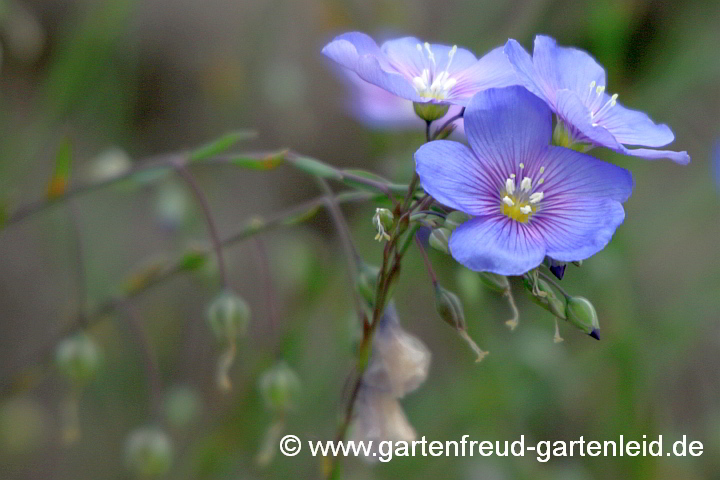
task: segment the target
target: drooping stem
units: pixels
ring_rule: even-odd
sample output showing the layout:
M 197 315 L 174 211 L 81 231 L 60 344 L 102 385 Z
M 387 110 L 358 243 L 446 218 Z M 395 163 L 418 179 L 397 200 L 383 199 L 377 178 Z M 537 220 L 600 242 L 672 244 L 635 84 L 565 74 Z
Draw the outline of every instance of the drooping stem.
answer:
M 203 213 L 207 225 L 208 233 L 214 249 L 217 263 L 221 286 L 225 290 L 228 286 L 228 282 L 222 250 L 222 243 L 211 211 L 206 197 L 193 176 L 184 164 L 178 162 L 175 166 L 177 172 L 186 182 L 193 194 Z

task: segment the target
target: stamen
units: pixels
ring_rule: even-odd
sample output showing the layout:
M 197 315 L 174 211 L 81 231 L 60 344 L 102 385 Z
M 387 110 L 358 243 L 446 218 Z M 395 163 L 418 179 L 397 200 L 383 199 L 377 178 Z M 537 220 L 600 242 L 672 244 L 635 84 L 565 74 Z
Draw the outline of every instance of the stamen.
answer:
M 519 166 L 520 169 L 524 169 L 525 166 L 524 163 L 520 163 Z
M 537 183 L 538 186 L 544 183 L 545 179 L 543 178 L 541 178 Z
M 617 104 L 618 93 L 612 95 L 612 96 L 598 111 L 593 114 L 591 114 L 591 118 L 594 119 L 600 117 L 609 111 L 613 107 Z M 597 124 L 593 124 L 594 127 Z
M 429 60 L 434 64 L 432 65 L 436 65 L 436 63 L 434 55 L 430 47 L 430 43 L 426 42 L 424 44 L 426 51 L 427 51 Z
M 502 200 L 505 204 L 511 207 L 514 206 L 514 202 L 513 201 L 509 196 L 505 196 Z
M 604 92 L 606 87 L 604 86 L 599 86 L 596 88 L 596 92 L 598 96 L 602 95 Z
M 532 182 L 531 178 L 527 177 L 524 177 L 522 181 L 520 186 L 521 190 L 528 192 L 532 189 Z
M 520 211 L 524 214 L 530 214 L 532 211 L 532 207 L 528 205 L 522 207 L 520 207 Z
M 514 194 L 515 188 L 515 181 L 511 178 L 510 178 L 506 180 L 506 192 L 510 195 Z
M 535 204 L 542 200 L 544 196 L 544 192 L 537 192 L 532 194 L 531 194 L 529 198 L 530 199 L 530 203 Z
M 513 172 L 512 174 L 511 172 L 510 177 L 512 179 L 516 178 L 516 176 Z
M 539 170 L 540 175 L 541 174 L 544 173 L 545 169 L 544 165 L 543 167 L 542 165 Z
M 585 104 L 586 102 L 586 104 L 590 102 L 593 90 L 594 90 L 596 85 L 596 81 L 592 81 L 590 84 L 589 90 L 587 94 Z

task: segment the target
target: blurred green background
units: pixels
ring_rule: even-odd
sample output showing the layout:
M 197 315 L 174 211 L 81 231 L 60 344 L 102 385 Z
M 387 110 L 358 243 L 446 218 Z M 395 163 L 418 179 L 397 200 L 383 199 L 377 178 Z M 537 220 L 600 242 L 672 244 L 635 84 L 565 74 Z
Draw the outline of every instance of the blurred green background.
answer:
M 556 458 L 545 464 L 526 458 L 402 458 L 373 466 L 354 458 L 344 462 L 345 478 L 554 479 L 720 479 L 720 202 L 711 167 L 711 146 L 720 134 L 720 2 L 700 0 L 511 1 L 313 0 L 50 0 L 0 1 L 0 200 L 9 211 L 45 195 L 57 149 L 68 139 L 73 150 L 73 184 L 91 181 L 109 158 L 134 160 L 191 148 L 233 129 L 256 128 L 260 137 L 241 147 L 253 150 L 289 147 L 336 165 L 373 170 L 399 181 L 410 179 L 413 151 L 423 141 L 423 132 L 398 134 L 369 131 L 343 111 L 346 91 L 319 51 L 336 34 L 355 29 L 381 36 L 412 34 L 431 41 L 466 46 L 479 55 L 513 37 L 529 48 L 537 32 L 590 51 L 608 70 L 609 87 L 629 107 L 643 110 L 675 131 L 673 149 L 688 150 L 694 161 L 688 166 L 626 158 L 604 151 L 595 153 L 634 172 L 636 192 L 626 205 L 627 218 L 606 250 L 566 274 L 565 289 L 592 299 L 600 316 L 603 339 L 599 343 L 562 324 L 563 343 L 554 345 L 552 316 L 530 303 L 518 283 L 515 288 L 521 312 L 520 327 L 511 334 L 503 323 L 511 315 L 504 300 L 483 290 L 476 278 L 436 251 L 429 253 L 443 285 L 459 293 L 465 304 L 469 332 L 491 355 L 478 365 L 464 343 L 434 313 L 432 290 L 417 252 L 411 249 L 395 299 L 405 328 L 424 340 L 434 355 L 426 384 L 402 401 L 416 433 L 431 440 L 514 440 L 524 433 L 529 441 L 565 439 L 612 440 L 664 434 L 666 444 L 685 435 L 704 444 L 702 457 Z M 220 350 L 205 322 L 205 309 L 219 288 L 211 265 L 200 273 L 180 275 L 131 302 L 157 358 L 160 387 L 189 386 L 201 396 L 202 410 L 188 427 L 167 427 L 176 451 L 169 479 L 316 478 L 320 464 L 305 451 L 293 458 L 278 456 L 264 469 L 254 462 L 273 417 L 264 407 L 256 383 L 279 351 L 300 377 L 303 388 L 284 430 L 305 440 L 332 438 L 358 333 L 339 243 L 324 212 L 306 225 L 278 230 L 225 250 L 232 287 L 250 302 L 253 317 L 248 336 L 240 342 L 230 395 L 220 394 L 215 383 L 215 363 Z M 90 332 L 103 350 L 103 372 L 82 392 L 79 414 L 82 436 L 73 446 L 62 446 L 61 409 L 69 387 L 53 370 L 30 389 L 4 388 L 0 404 L 0 479 L 130 479 L 123 467 L 126 436 L 138 426 L 168 422 L 154 414 L 142 351 L 123 311 L 100 320 Z M 0 232 L 0 381 L 5 382 L 39 361 L 44 348 L 78 315 L 77 260 L 67 206 L 60 205 Z M 72 204 L 82 239 L 90 308 L 109 298 L 137 267 L 153 259 L 177 255 L 194 242 L 207 242 L 201 213 L 183 184 L 171 174 L 154 182 L 121 184 L 77 198 Z M 320 194 L 314 181 L 286 167 L 263 173 L 224 165 L 194 168 L 223 236 L 232 234 L 254 213 L 267 214 Z M 379 263 L 382 247 L 373 241 L 372 204 L 346 207 L 359 250 L 368 262 Z M 259 247 L 268 253 L 273 290 L 266 289 Z M 270 327 L 271 306 L 278 328 Z

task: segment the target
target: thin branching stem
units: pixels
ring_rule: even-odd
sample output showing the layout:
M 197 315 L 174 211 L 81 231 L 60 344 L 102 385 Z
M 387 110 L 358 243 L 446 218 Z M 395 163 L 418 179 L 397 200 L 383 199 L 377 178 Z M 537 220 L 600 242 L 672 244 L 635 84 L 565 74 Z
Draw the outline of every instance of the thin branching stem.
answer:
M 204 218 L 206 222 L 209 236 L 212 243 L 217 261 L 218 270 L 221 286 L 224 290 L 228 288 L 228 280 L 222 250 L 222 244 L 214 218 L 205 195 L 192 174 L 183 163 L 177 163 L 175 166 L 177 172 L 186 182 L 193 194 L 203 213 Z

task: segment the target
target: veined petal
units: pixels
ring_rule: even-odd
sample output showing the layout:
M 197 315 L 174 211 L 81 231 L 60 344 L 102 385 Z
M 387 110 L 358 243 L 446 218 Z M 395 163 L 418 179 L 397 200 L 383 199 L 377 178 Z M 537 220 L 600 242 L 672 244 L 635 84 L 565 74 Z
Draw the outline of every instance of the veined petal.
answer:
M 511 86 L 500 89 L 490 89 L 475 95 L 466 110 L 464 116 L 465 127 L 468 140 L 477 157 L 481 159 L 486 167 L 494 171 L 502 183 L 516 168 L 519 163 L 531 164 L 550 142 L 552 125 L 551 111 L 543 101 L 521 86 Z
M 587 197 L 578 197 L 561 205 L 558 203 L 544 211 L 542 215 L 538 214 L 533 218 L 536 222 L 531 226 L 540 231 L 547 247 L 546 254 L 556 260 L 567 262 L 583 260 L 588 258 L 602 250 L 611 239 L 618 226 L 624 221 L 625 215 L 622 205 L 618 202 L 609 198 Z
M 559 47 L 554 39 L 547 36 L 539 35 L 535 38 L 533 54 L 533 63 L 537 73 L 553 90 L 568 89 L 574 91 L 581 96 L 588 93 L 592 81 L 594 86 L 606 86 L 606 75 L 604 70 L 591 55 L 584 51 L 569 47 Z
M 639 157 L 646 160 L 669 159 L 676 163 L 683 165 L 686 165 L 690 163 L 691 159 L 689 155 L 686 151 L 680 151 L 680 152 L 665 150 L 659 150 L 639 148 L 635 149 L 628 149 L 621 145 L 617 151 L 624 154 Z
M 482 164 L 468 147 L 458 142 L 443 140 L 436 140 L 421 146 L 415 154 L 416 169 L 425 190 L 439 202 L 452 208 L 460 210 L 472 215 L 485 215 L 498 212 L 500 199 L 498 195 L 498 180 L 491 177 Z
M 542 177 L 544 181 L 541 188 L 536 187 L 544 192 L 543 209 L 534 216 L 541 216 L 553 210 L 556 204 L 562 205 L 573 202 L 584 197 L 605 198 L 621 202 L 625 201 L 630 197 L 634 184 L 631 173 L 625 169 L 603 161 L 589 155 L 562 147 L 548 147 L 542 158 L 534 164 L 545 166 L 543 175 L 530 171 L 534 178 Z
M 545 101 L 550 105 L 554 105 L 554 89 L 544 83 L 537 73 L 532 58 L 526 50 L 514 39 L 509 39 L 505 45 L 503 50 L 511 65 L 516 75 L 518 82 L 531 92 Z
M 528 225 L 517 222 L 500 214 L 495 215 L 475 217 L 456 228 L 450 239 L 449 246 L 452 256 L 460 263 L 474 271 L 487 271 L 502 275 L 520 275 L 536 267 L 543 261 L 546 249 L 543 240 Z
M 322 53 L 332 60 L 345 67 L 354 70 L 359 57 L 365 55 L 382 55 L 380 49 L 374 40 L 369 36 L 360 32 L 350 32 L 338 36 L 323 48 Z
M 566 89 L 557 91 L 557 114 L 565 123 L 567 127 L 580 133 L 594 144 L 616 150 L 620 148 L 620 145 L 613 135 L 602 125 L 593 123 L 589 110 L 574 91 Z
M 468 104 L 471 97 L 478 92 L 491 88 L 500 88 L 513 85 L 519 85 L 520 81 L 505 54 L 502 47 L 497 47 L 478 60 L 461 71 L 456 75 L 457 83 L 452 90 L 453 97 L 458 100 L 462 98 L 466 98 Z M 454 60 L 453 67 L 456 66 Z
M 655 124 L 648 115 L 642 112 L 626 108 L 618 103 L 607 111 L 598 122 L 610 132 L 616 139 L 619 143 L 627 145 L 639 145 L 647 147 L 661 147 L 671 143 L 674 139 L 674 135 L 668 126 L 664 124 Z
M 365 55 L 358 58 L 356 69 L 357 74 L 363 79 L 392 93 L 408 100 L 421 102 L 424 101 L 418 94 L 415 88 L 411 85 L 410 80 L 401 74 L 388 71 L 382 68 L 377 57 L 370 55 Z

